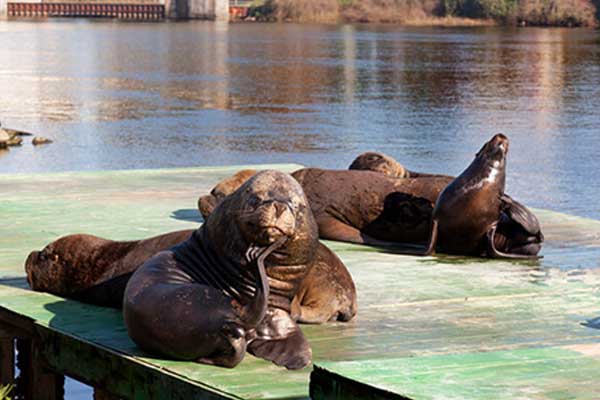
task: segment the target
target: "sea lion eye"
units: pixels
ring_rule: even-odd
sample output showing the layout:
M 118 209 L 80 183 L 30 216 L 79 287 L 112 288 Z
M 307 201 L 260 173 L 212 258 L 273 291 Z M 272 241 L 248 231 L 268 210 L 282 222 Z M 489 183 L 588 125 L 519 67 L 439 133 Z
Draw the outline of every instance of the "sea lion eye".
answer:
M 58 262 L 59 260 L 59 255 L 57 254 L 53 254 L 52 257 L 52 262 Z

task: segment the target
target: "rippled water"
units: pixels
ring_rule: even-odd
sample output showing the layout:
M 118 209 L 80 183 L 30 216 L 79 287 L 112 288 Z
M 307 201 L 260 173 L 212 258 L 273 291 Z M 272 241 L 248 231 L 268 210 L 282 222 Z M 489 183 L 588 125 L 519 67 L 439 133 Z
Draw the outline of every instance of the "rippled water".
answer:
M 0 22 L 0 116 L 5 126 L 24 129 L 53 138 L 57 143 L 39 149 L 28 145 L 0 154 L 0 172 L 118 169 L 276 162 L 292 162 L 344 169 L 357 153 L 367 150 L 383 150 L 413 169 L 458 174 L 470 161 L 480 145 L 496 131 L 506 132 L 512 141 L 508 171 L 508 191 L 529 204 L 600 219 L 597 139 L 600 129 L 600 31 L 588 30 L 475 28 L 465 29 L 415 28 L 370 25 L 350 26 L 296 25 L 290 24 L 134 23 L 75 21 L 34 22 Z
M 527 204 L 600 219 L 598 141 L 600 133 L 600 32 L 592 30 L 476 28 L 464 29 L 409 28 L 367 25 L 353 26 L 187 23 L 131 23 L 53 20 L 49 22 L 0 22 L 0 118 L 5 126 L 27 130 L 56 140 L 52 145 L 36 148 L 28 144 L 0 154 L 0 173 L 166 167 L 275 162 L 290 162 L 344 169 L 357 153 L 368 150 L 385 151 L 412 169 L 457 174 L 471 161 L 475 152 L 494 132 L 503 131 L 511 138 L 507 191 Z M 67 390 L 71 398 L 90 397 L 90 391 L 70 382 Z

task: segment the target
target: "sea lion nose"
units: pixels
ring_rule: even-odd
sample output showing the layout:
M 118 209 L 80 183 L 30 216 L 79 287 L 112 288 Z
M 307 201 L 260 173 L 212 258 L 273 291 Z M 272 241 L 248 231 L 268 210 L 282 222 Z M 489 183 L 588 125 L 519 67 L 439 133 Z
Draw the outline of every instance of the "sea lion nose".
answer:
M 278 218 L 280 218 L 284 212 L 286 212 L 288 209 L 289 208 L 287 204 L 282 203 L 278 202 L 274 202 L 273 205 L 275 209 L 275 216 Z
M 27 258 L 25 264 L 25 268 L 27 279 L 28 284 L 32 287 L 33 287 L 33 273 L 32 268 L 36 260 L 38 259 L 39 251 L 32 251 Z

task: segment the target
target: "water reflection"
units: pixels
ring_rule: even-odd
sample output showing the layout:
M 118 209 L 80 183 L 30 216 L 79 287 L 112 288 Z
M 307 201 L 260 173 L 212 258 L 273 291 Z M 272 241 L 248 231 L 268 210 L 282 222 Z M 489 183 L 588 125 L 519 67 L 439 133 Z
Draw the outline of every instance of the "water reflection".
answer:
M 406 28 L 370 25 L 344 26 L 257 24 L 219 24 L 198 22 L 175 24 L 145 24 L 52 21 L 43 23 L 0 22 L 0 57 L 6 61 L 0 69 L 0 108 L 4 124 L 56 138 L 54 145 L 38 149 L 25 146 L 0 157 L 0 172 L 160 167 L 265 162 L 294 162 L 344 169 L 357 153 L 368 150 L 384 150 L 414 169 L 457 174 L 470 162 L 475 151 L 495 132 L 504 131 L 512 140 L 508 171 L 508 192 L 531 205 L 600 218 L 596 200 L 600 186 L 591 171 L 598 169 L 595 134 L 600 123 L 600 33 L 592 30 L 479 28 L 462 29 Z

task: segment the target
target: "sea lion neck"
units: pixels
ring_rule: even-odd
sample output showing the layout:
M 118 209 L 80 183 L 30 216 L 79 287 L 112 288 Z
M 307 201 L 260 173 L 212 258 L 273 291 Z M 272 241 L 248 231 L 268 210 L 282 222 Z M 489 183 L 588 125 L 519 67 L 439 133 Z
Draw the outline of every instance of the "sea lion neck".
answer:
M 196 282 L 207 284 L 222 291 L 242 304 L 247 304 L 254 294 L 255 289 L 254 284 L 255 280 L 251 272 L 242 265 L 242 261 L 233 257 L 224 256 L 217 251 L 206 228 L 202 226 L 193 233 L 189 239 L 173 248 L 173 252 L 182 269 Z

